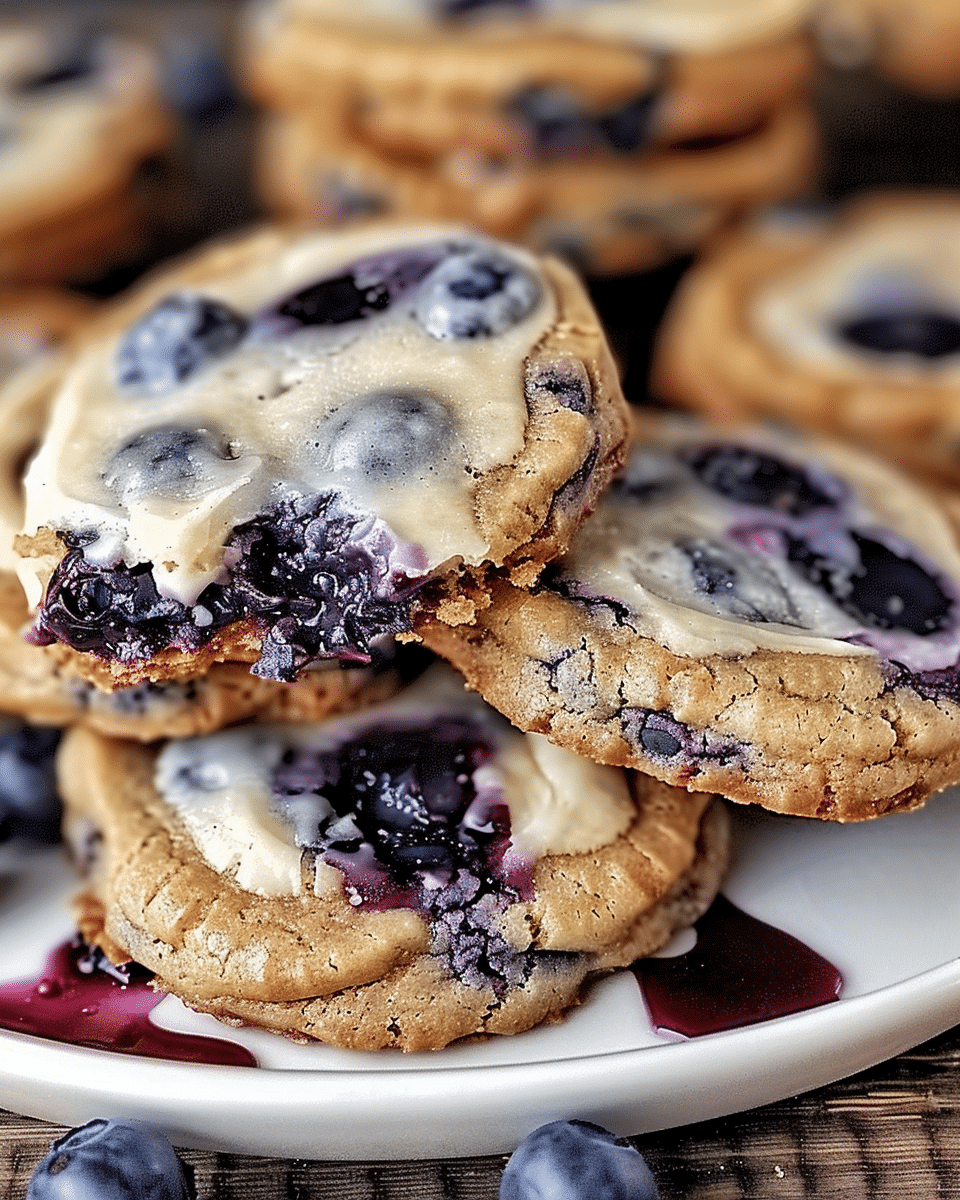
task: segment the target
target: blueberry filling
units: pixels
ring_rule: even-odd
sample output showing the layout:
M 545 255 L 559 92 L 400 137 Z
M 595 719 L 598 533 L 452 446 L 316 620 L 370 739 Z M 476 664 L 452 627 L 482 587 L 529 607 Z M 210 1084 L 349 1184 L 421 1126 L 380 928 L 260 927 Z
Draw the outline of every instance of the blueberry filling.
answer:
M 17 837 L 48 844 L 58 842 L 61 808 L 56 787 L 54 756 L 60 737 L 60 730 L 38 728 L 24 724 L 0 736 L 0 842 Z
M 168 426 L 145 431 L 128 442 L 113 455 L 104 473 L 104 482 L 109 489 L 123 499 L 159 494 L 177 499 L 197 497 L 214 484 L 216 465 L 233 457 L 222 439 L 207 430 L 177 426 Z
M 838 336 L 856 346 L 876 352 L 909 354 L 928 359 L 934 359 L 957 353 L 960 349 L 960 319 L 940 312 L 909 309 L 861 317 L 838 323 L 836 330 Z
M 455 340 L 499 336 L 515 325 L 531 312 L 541 297 L 541 285 L 530 270 L 490 247 L 464 247 L 446 258 L 425 283 L 416 305 L 415 316 L 430 335 L 439 340 Z
M 127 330 L 117 347 L 114 360 L 114 380 L 119 391 L 137 397 L 159 396 L 174 390 L 204 366 L 226 354 L 238 344 L 246 332 L 246 321 L 242 316 L 218 301 L 197 295 L 175 294 L 164 299 Z
M 508 947 L 500 928 L 500 916 L 507 905 L 519 898 L 519 892 L 505 878 L 501 862 L 509 841 L 509 812 L 505 805 L 477 795 L 474 772 L 492 759 L 495 750 L 471 721 L 450 715 L 424 727 L 375 727 L 331 751 L 286 751 L 272 781 L 275 802 L 294 827 L 296 841 L 341 871 L 354 905 L 387 908 L 399 905 L 417 908 L 435 924 L 434 952 L 444 957 L 459 981 L 475 986 L 492 986 L 497 993 L 528 976 L 537 956 Z
M 689 451 L 680 455 L 703 485 L 732 501 L 748 505 L 773 509 L 790 516 L 803 517 L 818 509 L 834 508 L 842 497 L 839 482 L 834 480 L 835 495 L 813 481 L 809 472 L 747 447 L 721 445 Z
M 252 332 L 264 336 L 276 336 L 292 333 L 307 327 L 335 326 L 366 319 L 385 310 L 423 281 L 449 253 L 450 247 L 440 243 L 431 243 L 401 251 L 373 256 L 357 262 L 339 275 L 314 283 L 268 307 L 253 320 Z
M 62 534 L 67 550 L 52 579 L 31 639 L 41 645 L 60 640 L 80 651 L 126 663 L 144 662 L 168 646 L 189 652 L 209 641 L 217 631 L 242 618 L 253 621 L 262 631 L 261 657 L 251 670 L 262 677 L 290 682 L 313 660 L 331 658 L 365 663 L 374 658 L 377 638 L 409 630 L 411 603 L 422 581 L 416 565 L 403 557 L 406 550 L 380 521 L 346 507 L 336 492 L 311 498 L 285 501 L 234 530 L 228 541 L 228 554 L 234 562 L 228 582 L 209 584 L 193 607 L 159 596 L 149 564 L 101 566 L 87 562 L 83 551 L 94 535 Z
M 841 608 L 871 628 L 886 630 L 903 630 L 919 636 L 934 634 L 948 628 L 954 616 L 954 604 L 938 582 L 917 562 L 899 555 L 876 540 L 851 532 L 850 536 L 858 552 L 859 565 L 852 571 L 817 553 L 798 539 L 788 539 L 788 557 L 811 581 L 829 594 Z
M 552 403 L 558 403 L 569 410 L 583 414 L 591 412 L 593 404 L 592 388 L 589 376 L 580 360 L 570 360 L 547 363 L 535 363 L 529 368 L 525 386 L 525 394 L 528 410 L 533 411 L 546 393 Z

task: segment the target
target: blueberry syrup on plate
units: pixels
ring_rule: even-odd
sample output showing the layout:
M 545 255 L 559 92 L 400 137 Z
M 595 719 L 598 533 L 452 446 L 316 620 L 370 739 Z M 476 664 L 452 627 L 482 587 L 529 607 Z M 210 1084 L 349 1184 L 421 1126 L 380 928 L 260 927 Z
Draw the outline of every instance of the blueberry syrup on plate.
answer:
M 641 959 L 633 966 L 655 1027 L 690 1037 L 732 1029 L 826 1004 L 838 998 L 843 978 L 831 963 L 794 937 L 747 914 L 720 895 L 696 925 L 697 941 L 693 950 L 675 957 Z
M 151 989 L 149 972 L 133 963 L 129 968 L 112 966 L 97 949 L 93 950 L 76 938 L 54 948 L 40 977 L 0 984 L 0 1027 L 84 1047 L 161 1059 L 221 1065 L 256 1066 L 256 1059 L 248 1050 L 227 1040 L 170 1032 L 151 1024 L 148 1014 L 165 996 Z

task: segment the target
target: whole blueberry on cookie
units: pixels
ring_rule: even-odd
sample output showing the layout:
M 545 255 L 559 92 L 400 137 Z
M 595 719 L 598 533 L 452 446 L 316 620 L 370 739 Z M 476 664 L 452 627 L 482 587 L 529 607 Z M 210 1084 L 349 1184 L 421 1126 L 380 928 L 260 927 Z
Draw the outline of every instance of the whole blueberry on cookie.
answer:
M 539 1128 L 527 1136 L 510 1157 L 501 1179 L 500 1200 L 659 1200 L 659 1193 L 653 1175 L 640 1152 L 597 1125 L 580 1121 L 555 1121 Z
M 197 260 L 152 283 L 113 313 L 102 336 L 83 345 L 39 405 L 50 407 L 47 428 L 26 480 L 25 567 L 43 593 L 31 640 L 62 644 L 81 675 L 112 686 L 202 675 L 213 661 L 246 661 L 261 678 L 291 683 L 314 663 L 369 663 L 397 636 L 411 633 L 414 611 L 422 607 L 459 622 L 481 604 L 492 568 L 529 580 L 566 545 L 621 459 L 627 412 L 602 330 L 578 281 L 559 265 L 458 229 L 385 228 L 343 236 L 267 231 L 200 254 Z
M 189 1195 L 181 1164 L 169 1142 L 156 1130 L 140 1122 L 95 1119 L 56 1140 L 31 1177 L 27 1190 L 27 1200 L 187 1200 Z

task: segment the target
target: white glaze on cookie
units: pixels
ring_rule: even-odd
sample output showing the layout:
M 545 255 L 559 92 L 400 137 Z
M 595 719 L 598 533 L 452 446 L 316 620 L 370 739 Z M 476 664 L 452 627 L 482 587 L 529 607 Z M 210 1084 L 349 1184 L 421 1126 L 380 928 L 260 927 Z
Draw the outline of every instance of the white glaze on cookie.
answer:
M 494 751 L 493 757 L 472 772 L 479 818 L 498 802 L 509 807 L 511 853 L 529 863 L 546 854 L 585 853 L 611 843 L 630 826 L 636 810 L 623 772 L 596 764 L 510 727 L 476 695 L 465 691 L 461 680 L 446 668 L 437 667 L 394 699 L 368 710 L 312 726 L 250 725 L 201 738 L 167 743 L 156 764 L 157 791 L 174 808 L 209 866 L 234 878 L 239 886 L 262 895 L 301 893 L 301 850 L 315 826 L 320 797 L 307 796 L 300 830 L 296 806 L 280 806 L 272 797 L 272 780 L 278 765 L 289 750 L 308 754 L 334 750 L 371 729 L 427 728 L 444 718 L 463 718 Z M 342 884 L 340 872 L 316 857 L 313 890 L 318 894 Z
M 795 230 L 781 228 L 781 236 L 800 245 L 808 241 L 811 253 L 758 288 L 748 304 L 747 320 L 760 338 L 814 369 L 852 380 L 867 373 L 890 382 L 955 388 L 960 380 L 960 350 L 931 358 L 908 352 L 884 353 L 861 348 L 836 333 L 838 326 L 857 317 L 912 310 L 938 311 L 960 321 L 960 247 L 957 211 L 932 206 L 927 209 L 887 209 L 833 231 L 824 220 Z
M 624 477 L 584 527 L 572 551 L 562 563 L 561 577 L 578 595 L 611 597 L 628 607 L 628 621 L 674 653 L 687 656 L 749 654 L 759 650 L 852 656 L 879 654 L 916 673 L 951 668 L 960 658 L 960 557 L 951 529 L 941 513 L 911 484 L 882 465 L 839 447 L 754 431 L 735 437 L 707 436 L 678 422 L 666 427 L 661 445 L 637 444 Z M 800 541 L 840 572 L 860 569 L 852 533 L 876 541 L 925 570 L 942 590 L 951 615 L 920 635 L 899 626 L 896 596 L 878 626 L 851 611 L 801 569 L 785 548 L 789 539 Z M 802 516 L 734 501 L 703 485 L 684 459 L 702 447 L 740 446 L 798 469 L 827 502 Z M 698 562 L 707 566 L 712 555 L 720 567 L 706 587 L 697 587 Z
M 344 325 L 311 327 L 276 336 L 255 323 L 234 349 L 164 394 L 139 397 L 122 393 L 113 380 L 119 338 L 91 347 L 80 359 L 55 401 L 47 439 L 28 471 L 26 528 L 95 529 L 98 539 L 84 551 L 89 562 L 151 562 L 160 594 L 189 603 L 224 570 L 223 545 L 229 531 L 279 500 L 312 495 L 329 488 L 345 495 L 354 507 L 384 521 L 409 549 L 411 573 L 429 571 L 453 559 L 481 562 L 487 549 L 472 513 L 475 476 L 511 459 L 522 447 L 527 414 L 523 397 L 523 362 L 554 319 L 557 306 L 547 284 L 525 252 L 503 248 L 524 277 L 540 281 L 540 291 L 530 310 L 495 336 L 451 340 L 433 336 L 416 316 L 431 279 L 382 311 Z M 427 229 L 401 237 L 394 231 L 361 232 L 347 238 L 318 234 L 287 248 L 275 261 L 261 263 L 202 290 L 203 298 L 222 303 L 248 319 L 289 295 L 375 254 L 417 247 L 489 244 L 457 230 Z M 191 485 L 194 494 L 126 487 L 112 478 L 111 459 L 145 432 L 171 428 L 199 430 L 223 448 Z M 437 439 L 420 458 L 411 458 L 412 435 L 402 414 L 387 431 L 397 442 L 389 469 L 372 472 L 355 443 L 366 445 L 384 429 L 383 397 L 414 397 L 428 444 L 432 413 Z

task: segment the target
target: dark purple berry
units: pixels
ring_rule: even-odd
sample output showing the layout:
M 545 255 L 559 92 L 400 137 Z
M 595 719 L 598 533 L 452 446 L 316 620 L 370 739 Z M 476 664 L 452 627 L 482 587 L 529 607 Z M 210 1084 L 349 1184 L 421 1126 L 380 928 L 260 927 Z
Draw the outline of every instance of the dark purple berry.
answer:
M 903 557 L 874 539 L 851 532 L 851 537 L 858 551 L 859 562 L 854 571 L 816 553 L 799 540 L 790 539 L 788 556 L 812 582 L 826 591 L 842 609 L 874 629 L 903 630 L 921 636 L 935 633 L 947 627 L 954 616 L 955 603 L 927 570 L 912 559 Z
M 787 464 L 776 458 L 745 447 L 719 444 L 683 453 L 682 458 L 697 476 L 702 484 L 730 500 L 743 504 L 767 508 L 800 518 L 817 509 L 835 507 L 843 494 L 842 485 L 835 479 L 816 481 L 803 468 Z
M 902 310 L 853 319 L 839 324 L 836 330 L 840 337 L 862 348 L 882 353 L 910 354 L 927 359 L 940 358 L 960 351 L 960 321 L 954 316 L 933 311 Z
M 500 1200 L 659 1200 L 659 1193 L 653 1176 L 644 1158 L 635 1148 L 598 1126 L 581 1121 L 555 1121 L 536 1130 L 522 1141 L 505 1166 L 500 1188 Z
M 26 1200 L 188 1200 L 188 1189 L 181 1164 L 171 1145 L 159 1132 L 140 1122 L 97 1119 L 71 1131 L 54 1142 L 28 1182 Z
M 384 479 L 443 470 L 449 456 L 454 426 L 450 413 L 442 402 L 429 394 L 399 391 L 360 397 L 343 406 L 325 422 L 317 449 L 329 454 L 329 464 L 333 469 L 355 471 L 369 478 Z
M 431 336 L 439 340 L 454 340 L 496 336 L 505 332 L 531 312 L 541 297 L 541 286 L 533 273 L 497 250 L 482 246 L 463 248 L 448 257 L 431 275 L 424 285 L 416 305 L 416 317 Z
M 112 457 L 104 473 L 104 481 L 107 487 L 121 498 L 140 498 L 154 494 L 178 498 L 198 497 L 215 484 L 214 470 L 217 464 L 232 457 L 222 438 L 205 429 L 176 426 L 168 426 L 145 431 L 120 448 Z
M 311 284 L 266 309 L 255 318 L 253 328 L 255 335 L 273 337 L 294 333 L 306 327 L 335 326 L 367 319 L 387 309 L 403 295 L 421 283 L 450 250 L 438 242 L 399 251 L 372 256 L 343 269 L 340 274 Z
M 14 728 L 0 734 L 0 842 L 10 838 L 23 838 L 42 843 L 55 843 L 59 838 L 61 808 L 56 786 L 54 756 L 60 737 L 60 730 L 38 728 L 30 725 L 17 723 Z
M 163 300 L 126 331 L 116 350 L 114 364 L 115 384 L 120 391 L 135 396 L 159 396 L 176 389 L 200 368 L 226 354 L 238 344 L 246 332 L 246 320 L 219 301 L 195 295 L 175 294 Z
M 624 103 L 621 107 L 600 115 L 597 119 L 597 123 L 608 145 L 619 153 L 633 153 L 643 146 L 647 138 L 651 118 L 658 95 L 654 90 L 641 94 Z
M 511 110 L 525 126 L 536 150 L 545 155 L 577 154 L 593 147 L 596 140 L 597 129 L 577 97 L 565 89 L 554 86 L 541 85 L 528 87 L 515 95 L 510 103 Z
M 536 0 L 436 0 L 438 13 L 442 17 L 454 18 L 488 10 L 507 10 L 530 11 L 534 10 L 536 6 Z

